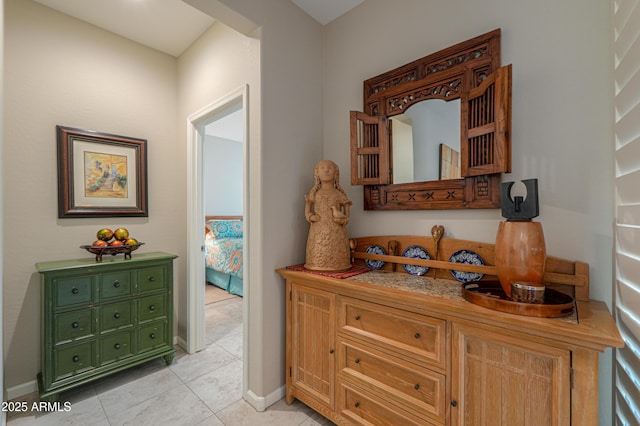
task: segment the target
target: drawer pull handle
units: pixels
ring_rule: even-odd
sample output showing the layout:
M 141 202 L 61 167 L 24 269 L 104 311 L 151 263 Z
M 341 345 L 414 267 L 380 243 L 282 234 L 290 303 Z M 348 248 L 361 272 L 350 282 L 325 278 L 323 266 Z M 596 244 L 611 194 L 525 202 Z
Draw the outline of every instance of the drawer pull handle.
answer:
M 451 406 L 454 407 L 458 406 L 457 405 L 457 401 L 453 400 L 451 402 Z
M 414 387 L 415 390 L 419 390 L 420 389 L 420 385 L 418 384 L 417 383 Z
M 122 347 L 121 346 L 119 343 L 116 343 L 114 346 L 115 349 L 118 350 Z
M 73 295 L 74 294 L 78 294 L 79 293 L 79 289 L 75 287 L 73 287 L 71 291 Z
M 152 339 L 155 339 L 156 337 L 157 336 L 153 333 L 152 333 L 148 336 Z
M 330 349 L 329 352 L 331 354 L 335 353 L 334 352 L 334 349 Z
M 361 405 L 360 404 L 359 402 L 355 402 L 354 406 L 357 408 Z
M 155 277 L 153 276 L 149 276 L 148 279 L 148 281 L 153 282 L 155 282 Z
M 115 312 L 117 313 L 114 313 L 114 318 L 118 319 L 122 316 L 121 315 L 119 312 Z
M 74 357 L 73 355 L 72 361 L 75 363 L 79 362 L 80 359 L 79 356 L 75 355 Z
M 75 328 L 74 329 L 79 327 L 79 323 L 77 322 L 73 322 L 71 326 L 73 327 L 71 328 Z
M 361 363 L 359 362 L 361 361 L 357 358 L 353 361 L 357 364 Z
M 115 288 L 119 288 L 120 286 L 120 285 L 119 281 L 115 280 L 117 281 L 114 281 L 113 285 Z
M 150 305 L 149 307 L 149 311 L 154 311 L 155 309 L 155 305 Z
M 356 315 L 355 318 L 355 320 L 359 321 L 361 317 L 359 316 L 361 315 Z
M 421 337 L 420 333 L 416 333 L 414 337 L 417 339 L 419 339 Z

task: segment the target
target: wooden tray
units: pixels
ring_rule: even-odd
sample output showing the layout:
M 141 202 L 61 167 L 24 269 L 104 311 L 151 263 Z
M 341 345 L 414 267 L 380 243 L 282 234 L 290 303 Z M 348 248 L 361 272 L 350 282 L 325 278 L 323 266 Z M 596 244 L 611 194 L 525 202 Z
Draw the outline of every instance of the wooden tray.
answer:
M 488 281 L 466 283 L 463 288 L 463 295 L 466 300 L 477 305 L 503 312 L 527 316 L 538 317 L 545 317 L 549 318 L 569 316 L 574 312 L 575 304 L 574 298 L 558 291 L 549 288 L 545 289 L 544 303 L 539 304 L 516 302 L 509 299 L 498 282 Z

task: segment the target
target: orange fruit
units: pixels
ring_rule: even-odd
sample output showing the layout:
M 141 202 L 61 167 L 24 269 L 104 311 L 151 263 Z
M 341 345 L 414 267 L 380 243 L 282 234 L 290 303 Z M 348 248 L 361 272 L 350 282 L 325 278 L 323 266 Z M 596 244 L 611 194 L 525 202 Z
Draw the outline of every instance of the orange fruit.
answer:
M 106 246 L 109 244 L 106 241 L 102 240 L 97 240 L 92 243 L 92 246 L 100 247 L 101 246 Z
M 122 246 L 125 244 L 122 241 L 118 240 L 113 240 L 107 245 L 112 246 Z
M 125 241 L 125 245 L 137 245 L 138 243 L 138 241 L 134 238 L 129 238 Z
M 127 229 L 125 228 L 117 228 L 113 233 L 116 239 L 122 241 L 126 240 L 129 236 L 129 233 Z
M 113 237 L 113 232 L 111 229 L 107 228 L 102 228 L 104 229 L 100 229 L 97 233 L 97 237 L 99 240 L 108 241 L 112 239 Z

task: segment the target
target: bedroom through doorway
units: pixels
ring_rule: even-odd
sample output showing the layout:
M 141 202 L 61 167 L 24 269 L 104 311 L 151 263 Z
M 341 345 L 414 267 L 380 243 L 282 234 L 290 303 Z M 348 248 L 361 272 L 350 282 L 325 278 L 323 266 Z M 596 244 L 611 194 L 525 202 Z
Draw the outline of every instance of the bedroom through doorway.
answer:
M 243 277 L 243 240 L 244 234 L 243 211 L 243 112 L 242 103 L 230 105 L 203 124 L 202 140 L 203 180 L 203 201 L 205 232 L 204 250 L 205 260 L 205 330 L 206 346 L 217 345 L 241 361 L 243 344 L 242 327 Z
M 248 257 L 250 241 L 248 234 L 248 149 L 248 86 L 244 85 L 222 98 L 188 116 L 188 149 L 189 167 L 187 195 L 188 209 L 188 286 L 187 339 L 178 342 L 190 355 L 199 352 L 205 368 L 213 369 L 209 374 L 215 375 L 219 368 L 226 377 L 225 382 L 233 377 L 234 396 L 244 397 L 248 388 L 248 327 L 250 316 L 248 306 L 250 298 Z

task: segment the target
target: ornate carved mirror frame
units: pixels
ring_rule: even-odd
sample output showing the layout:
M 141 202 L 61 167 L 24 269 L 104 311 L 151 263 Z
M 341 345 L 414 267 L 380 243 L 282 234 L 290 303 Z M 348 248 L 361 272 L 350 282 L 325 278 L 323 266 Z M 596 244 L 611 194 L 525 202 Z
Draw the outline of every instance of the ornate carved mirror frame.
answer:
M 364 185 L 364 210 L 376 210 L 500 208 L 500 174 L 511 171 L 511 65 L 500 68 L 500 29 L 488 33 L 455 45 L 364 81 L 364 113 L 351 111 L 351 185 Z M 454 100 L 460 98 L 460 137 L 461 178 L 455 179 L 393 184 L 393 178 L 391 146 L 393 142 L 389 129 L 389 118 L 402 113 L 413 104 L 430 99 Z

